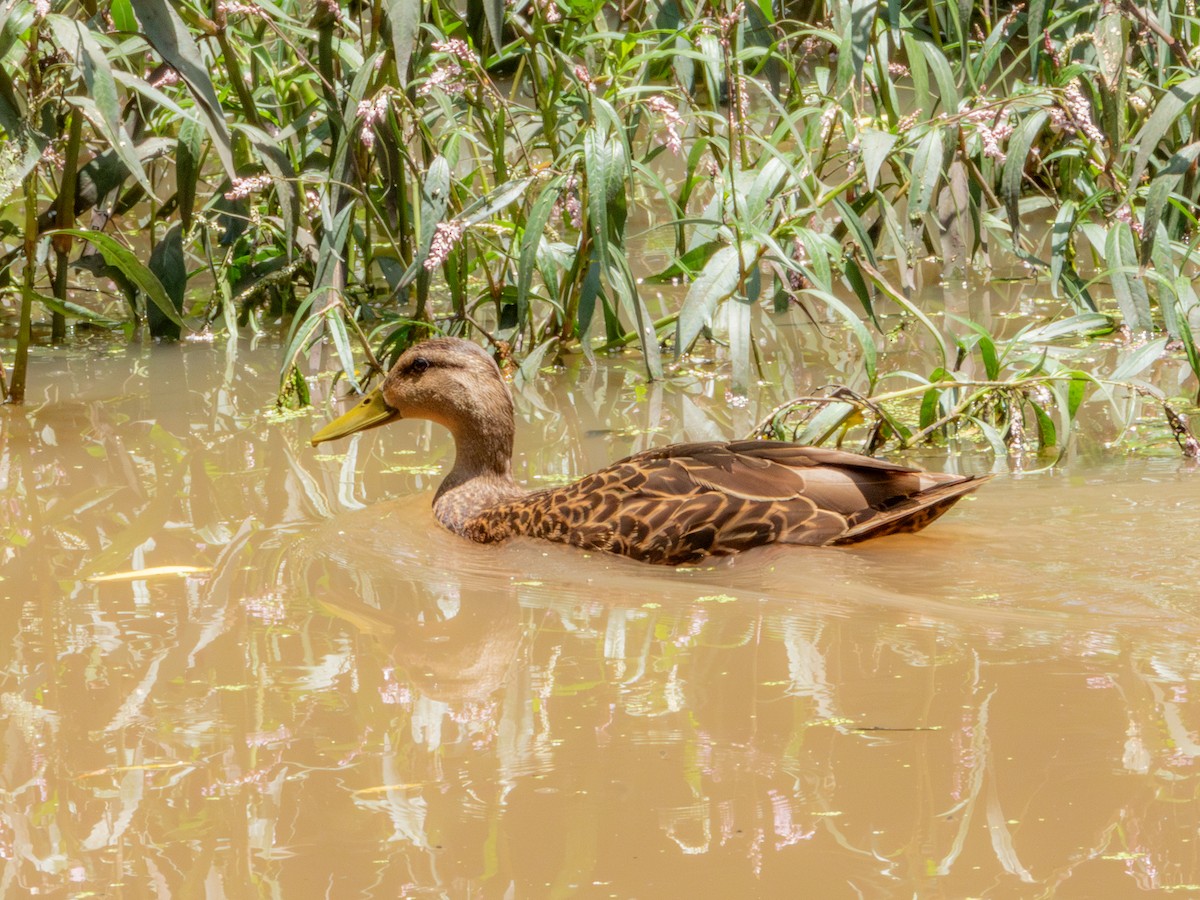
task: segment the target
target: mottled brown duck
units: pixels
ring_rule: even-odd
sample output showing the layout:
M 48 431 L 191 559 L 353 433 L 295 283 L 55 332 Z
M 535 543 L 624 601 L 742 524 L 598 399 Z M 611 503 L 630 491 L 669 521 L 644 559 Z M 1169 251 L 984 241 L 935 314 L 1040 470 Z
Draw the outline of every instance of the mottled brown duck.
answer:
M 429 419 L 449 429 L 457 445 L 454 466 L 437 491 L 433 506 L 437 520 L 450 531 L 485 544 L 523 535 L 665 565 L 695 564 L 709 556 L 732 554 L 766 544 L 828 545 L 853 543 L 877 537 L 922 529 L 990 477 L 931 473 L 851 453 L 774 441 L 684 443 L 643 451 L 566 486 L 529 492 L 517 485 L 511 473 L 515 418 L 510 393 L 495 362 L 479 346 L 456 338 L 435 338 L 413 346 L 400 357 L 379 388 L 312 437 L 313 445 L 403 418 Z

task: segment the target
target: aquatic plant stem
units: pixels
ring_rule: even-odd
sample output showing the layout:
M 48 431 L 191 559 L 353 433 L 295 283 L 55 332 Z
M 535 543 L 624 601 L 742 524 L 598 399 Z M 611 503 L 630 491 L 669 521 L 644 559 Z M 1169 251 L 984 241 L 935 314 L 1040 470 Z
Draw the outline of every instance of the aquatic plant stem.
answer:
M 35 293 L 37 228 L 37 166 L 24 179 L 25 222 L 24 227 L 24 260 L 21 301 L 16 353 L 11 388 L 8 393 L 7 402 L 20 404 L 24 402 L 29 351 L 32 335 L 32 306 Z
M 70 124 L 62 177 L 56 207 L 55 225 L 57 229 L 73 229 L 75 225 L 75 197 L 77 190 L 77 176 L 83 117 L 78 109 L 73 109 L 70 115 Z M 67 300 L 69 255 L 74 241 L 70 234 L 56 234 L 52 240 L 56 256 L 54 295 L 60 301 Z M 64 316 L 57 312 L 53 314 L 51 339 L 53 343 L 60 343 L 66 339 L 66 321 Z

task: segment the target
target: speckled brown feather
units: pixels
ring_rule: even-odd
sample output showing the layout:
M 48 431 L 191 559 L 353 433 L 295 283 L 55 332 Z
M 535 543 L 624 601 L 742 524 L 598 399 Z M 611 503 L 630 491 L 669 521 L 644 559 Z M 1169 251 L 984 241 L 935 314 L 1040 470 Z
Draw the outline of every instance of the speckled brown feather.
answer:
M 781 442 L 755 441 L 679 444 L 638 453 L 567 486 L 527 493 L 512 480 L 511 471 L 514 420 L 511 397 L 495 363 L 475 344 L 452 338 L 437 338 L 415 345 L 401 356 L 379 389 L 314 437 L 316 443 L 401 418 L 427 418 L 452 431 L 457 449 L 454 467 L 440 486 L 433 505 L 437 520 L 450 530 L 483 544 L 525 535 L 666 565 L 692 564 L 714 555 L 728 555 L 769 543 L 817 545 L 852 543 L 883 535 L 920 530 L 990 477 L 930 473 L 848 453 Z
M 464 521 L 461 533 L 478 542 L 493 542 L 520 535 L 567 543 L 587 549 L 615 553 L 651 563 L 674 565 L 696 563 L 711 555 L 728 555 L 769 543 L 816 545 L 847 543 L 924 528 L 965 494 L 976 489 L 986 478 L 935 475 L 856 455 L 779 442 L 749 441 L 726 444 L 713 443 L 676 445 L 637 454 L 567 486 L 537 492 L 487 507 Z

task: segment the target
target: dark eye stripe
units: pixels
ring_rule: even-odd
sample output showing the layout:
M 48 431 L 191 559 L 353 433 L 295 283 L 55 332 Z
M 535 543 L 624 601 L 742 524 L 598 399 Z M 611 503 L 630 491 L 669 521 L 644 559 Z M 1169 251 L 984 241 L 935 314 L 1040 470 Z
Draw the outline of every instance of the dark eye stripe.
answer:
M 426 358 L 422 357 L 417 357 L 412 362 L 409 367 L 411 371 L 419 374 L 427 370 L 430 364 Z

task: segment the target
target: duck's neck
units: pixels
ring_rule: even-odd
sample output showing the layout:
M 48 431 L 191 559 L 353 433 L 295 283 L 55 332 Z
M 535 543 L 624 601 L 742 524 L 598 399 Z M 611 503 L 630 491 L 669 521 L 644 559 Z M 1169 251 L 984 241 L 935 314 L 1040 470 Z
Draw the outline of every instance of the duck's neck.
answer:
M 454 466 L 439 487 L 434 502 L 435 515 L 441 524 L 452 531 L 461 533 L 468 519 L 494 504 L 517 497 L 526 492 L 513 481 L 511 469 L 514 430 L 512 409 L 510 400 L 504 414 L 498 415 L 494 406 L 486 416 L 472 417 L 456 422 L 446 422 L 455 440 L 456 454 Z

